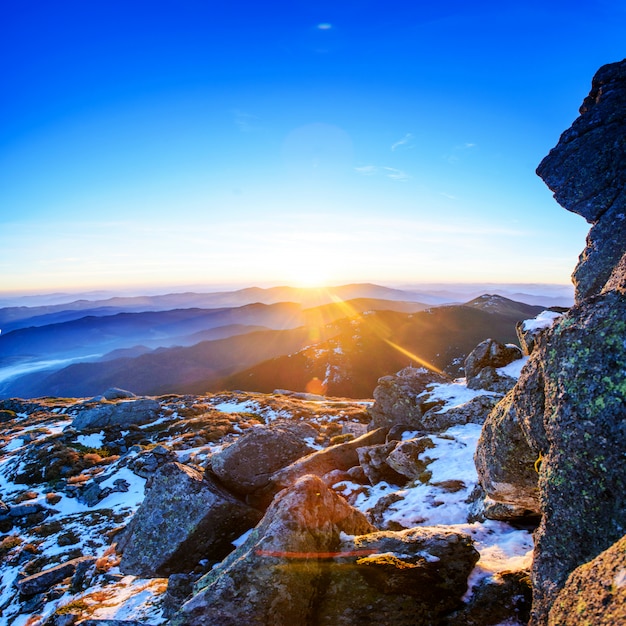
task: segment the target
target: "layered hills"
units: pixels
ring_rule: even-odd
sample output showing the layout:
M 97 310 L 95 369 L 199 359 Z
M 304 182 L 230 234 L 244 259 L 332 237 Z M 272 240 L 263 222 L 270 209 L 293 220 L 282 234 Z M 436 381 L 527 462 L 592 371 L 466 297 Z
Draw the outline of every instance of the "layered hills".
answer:
M 78 319 L 40 323 L 78 313 L 78 308 L 41 315 L 38 309 L 14 324 L 28 325 L 0 334 L 0 397 L 77 396 L 94 395 L 111 386 L 126 388 L 142 394 L 195 393 L 225 389 L 242 389 L 268 392 L 280 388 L 352 397 L 370 397 L 378 378 L 415 362 L 457 376 L 460 364 L 473 347 L 488 336 L 503 342 L 516 342 L 514 323 L 533 316 L 543 309 L 497 296 L 483 296 L 462 305 L 430 307 L 421 302 L 364 297 L 343 300 L 336 293 L 365 293 L 400 297 L 404 292 L 370 285 L 339 288 L 326 294 L 309 293 L 303 301 L 330 300 L 308 309 L 302 302 L 258 303 L 208 309 L 194 307 L 160 311 L 103 313 L 107 308 L 87 307 Z M 294 295 L 294 291 L 275 291 L 271 294 Z M 12 313 L 0 309 L 0 317 Z M 160 303 L 172 300 L 164 295 Z

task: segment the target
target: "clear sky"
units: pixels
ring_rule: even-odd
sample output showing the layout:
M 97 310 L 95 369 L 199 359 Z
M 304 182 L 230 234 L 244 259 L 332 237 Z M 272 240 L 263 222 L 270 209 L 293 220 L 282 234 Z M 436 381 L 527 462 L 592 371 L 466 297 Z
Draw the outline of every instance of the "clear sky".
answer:
M 287 2 L 188 0 L 5 0 L 0 5 L 0 292 L 122 287 L 127 285 L 256 284 L 367 281 L 387 284 L 440 281 L 567 283 L 589 228 L 583 219 L 560 208 L 533 170 L 575 118 L 597 68 L 626 57 L 626 5 L 623 1 L 425 2 L 418 0 L 291 0 Z

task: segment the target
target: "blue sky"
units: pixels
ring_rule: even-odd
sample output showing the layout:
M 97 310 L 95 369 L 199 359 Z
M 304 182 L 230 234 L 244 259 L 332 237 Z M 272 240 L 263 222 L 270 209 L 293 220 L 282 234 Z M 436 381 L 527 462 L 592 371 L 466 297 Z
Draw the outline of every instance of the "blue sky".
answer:
M 259 3 L 198 1 L 11 1 L 0 5 L 0 290 L 6 292 L 169 285 L 228 285 L 366 281 L 390 284 L 442 281 L 567 283 L 589 225 L 560 208 L 533 170 L 574 119 L 598 66 L 624 58 L 625 2 L 441 2 L 348 0 Z

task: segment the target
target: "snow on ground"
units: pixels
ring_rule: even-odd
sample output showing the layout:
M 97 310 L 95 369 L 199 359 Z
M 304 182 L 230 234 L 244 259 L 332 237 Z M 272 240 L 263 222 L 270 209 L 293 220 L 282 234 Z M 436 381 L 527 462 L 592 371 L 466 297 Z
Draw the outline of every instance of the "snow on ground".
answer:
M 428 395 L 429 399 L 433 401 L 439 400 L 445 403 L 438 412 L 444 412 L 462 405 L 476 397 L 482 395 L 498 395 L 492 392 L 481 389 L 477 390 L 468 389 L 465 378 L 460 378 L 451 383 L 434 383 L 428 386 L 429 390 L 423 394 Z
M 521 371 L 528 361 L 529 356 L 526 356 L 514 361 L 508 365 L 497 369 L 497 371 L 499 374 L 507 376 L 518 379 L 520 377 Z
M 88 435 L 79 435 L 76 439 L 77 443 L 84 446 L 96 449 L 102 447 L 104 439 L 104 432 L 102 431 L 99 433 L 95 433 Z

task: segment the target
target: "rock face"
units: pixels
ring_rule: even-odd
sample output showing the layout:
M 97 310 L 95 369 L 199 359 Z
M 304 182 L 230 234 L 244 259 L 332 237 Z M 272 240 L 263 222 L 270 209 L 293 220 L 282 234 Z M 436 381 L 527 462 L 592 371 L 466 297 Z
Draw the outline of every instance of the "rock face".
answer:
M 263 519 L 240 548 L 198 582 L 195 594 L 169 623 L 176 625 L 198 625 L 233 626 L 241 624 L 274 625 L 352 625 L 370 623 L 373 615 L 376 623 L 425 626 L 438 622 L 439 617 L 456 606 L 467 587 L 467 578 L 479 556 L 467 535 L 447 530 L 419 528 L 398 532 L 377 532 L 361 513 L 351 507 L 315 476 L 305 476 L 275 499 Z
M 144 424 L 153 421 L 158 415 L 161 407 L 157 401 L 149 398 L 140 398 L 113 402 L 105 401 L 82 408 L 72 423 L 72 427 L 79 431 L 94 428 L 100 428 L 112 426 L 126 427 L 131 425 Z
M 612 626 L 626 623 L 626 536 L 590 562 L 577 568 L 570 576 L 565 586 L 557 597 L 549 614 L 548 621 L 549 626 L 558 626 L 562 624 L 581 626 L 588 624 L 595 626 Z
M 118 548 L 122 553 L 120 569 L 123 573 L 149 577 L 168 575 L 172 573 L 189 571 L 202 559 L 217 561 L 225 556 L 232 548 L 231 541 L 253 526 L 262 517 L 259 512 L 247 506 L 204 478 L 199 472 L 178 463 L 168 463 L 158 470 L 143 503 L 130 522 L 118 544 Z
M 576 306 L 537 337 L 535 346 L 515 388 L 488 418 L 476 458 L 482 486 L 493 499 L 527 507 L 533 488 L 531 464 L 534 456 L 539 473 L 538 490 L 542 522 L 535 535 L 536 543 L 532 572 L 533 604 L 531 623 L 536 626 L 547 624 L 548 615 L 571 573 L 622 538 L 626 525 L 626 465 L 624 461 L 626 434 L 626 296 L 625 291 L 626 211 L 626 60 L 601 68 L 593 80 L 591 92 L 581 108 L 581 115 L 537 169 L 564 208 L 584 216 L 593 226 L 573 277 L 576 288 Z M 502 460 L 500 469 L 489 463 L 490 454 Z M 577 623 L 569 618 L 551 623 Z
M 514 392 L 512 392 L 495 407 L 484 424 L 475 455 L 475 461 L 481 485 L 487 495 L 494 501 L 540 513 L 538 481 L 538 474 L 535 468 L 535 464 L 540 452 L 531 448 L 520 426 Z
M 267 485 L 272 474 L 301 457 L 314 451 L 302 439 L 286 428 L 262 426 L 257 426 L 247 431 L 232 444 L 211 456 L 210 462 L 212 470 L 227 488 L 241 494 L 251 493 Z M 309 436 L 314 436 L 318 433 L 311 427 Z
M 626 241 L 626 129 L 624 114 L 626 106 L 626 60 L 601 67 L 593 79 L 591 91 L 580 108 L 581 115 L 561 137 L 558 144 L 540 164 L 536 171 L 554 193 L 555 199 L 566 209 L 582 216 L 593 225 L 587 240 L 587 246 L 581 255 L 573 276 L 578 302 L 600 292 L 624 253 Z

